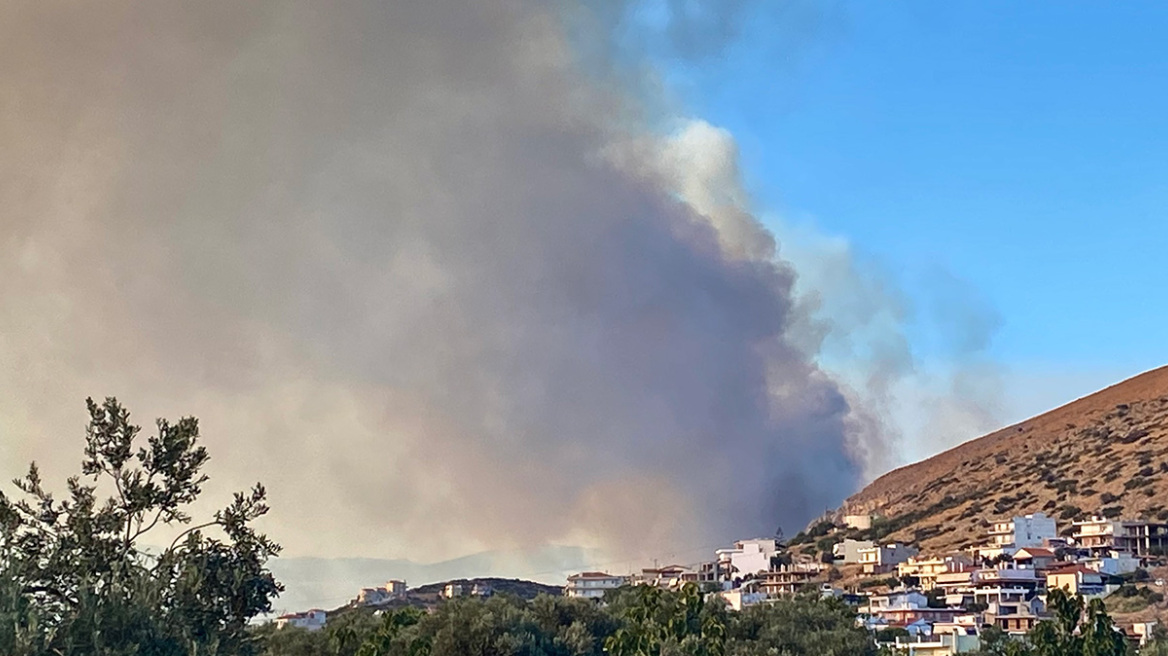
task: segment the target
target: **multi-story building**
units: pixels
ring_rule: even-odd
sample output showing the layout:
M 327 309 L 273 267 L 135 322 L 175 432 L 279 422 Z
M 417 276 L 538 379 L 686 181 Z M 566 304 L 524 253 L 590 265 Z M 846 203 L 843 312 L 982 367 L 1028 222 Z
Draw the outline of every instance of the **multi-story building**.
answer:
M 935 588 L 943 592 L 946 605 L 952 607 L 961 607 L 973 602 L 973 596 L 972 591 L 975 572 L 971 569 L 959 572 L 949 572 L 936 575 Z
M 586 572 L 569 576 L 567 585 L 564 590 L 564 594 L 568 597 L 591 598 L 598 599 L 603 597 L 607 591 L 616 589 L 621 587 L 629 582 L 628 577 L 599 572 Z
M 1057 538 L 1057 527 L 1055 519 L 1039 512 L 1028 515 L 1016 516 L 1010 519 L 996 521 L 989 532 L 989 545 L 980 550 L 983 557 L 992 557 L 1003 553 L 1011 555 L 1019 549 L 1026 547 L 1041 547 L 1047 539 Z
M 895 571 L 898 565 L 917 555 L 920 550 L 900 543 L 874 546 L 859 551 L 863 573 L 868 575 L 889 573 Z
M 1007 568 L 984 568 L 980 569 L 937 574 L 936 588 L 944 593 L 944 599 L 947 606 L 960 607 L 975 603 L 987 604 L 996 603 L 1010 603 L 1030 600 L 1041 587 L 1043 579 L 1035 570 Z
M 1040 619 L 1042 604 L 1037 598 L 1027 600 L 992 602 L 983 615 L 983 621 L 985 625 L 994 625 L 1011 634 L 1022 635 L 1029 633 L 1035 626 Z
M 823 566 L 817 563 L 792 563 L 758 574 L 759 590 L 764 593 L 770 598 L 774 598 L 797 593 L 806 586 L 814 581 L 823 571 Z
M 736 578 L 750 578 L 756 574 L 770 570 L 772 558 L 778 554 L 780 546 L 779 541 L 773 537 L 737 541 L 732 549 L 721 549 L 716 551 L 719 570 L 724 580 L 732 580 Z
M 939 575 L 954 572 L 962 572 L 972 568 L 972 560 L 959 554 L 950 556 L 929 558 L 924 559 L 913 557 L 897 565 L 897 574 L 902 579 L 909 577 L 916 578 L 920 587 L 925 590 L 931 590 L 935 587 Z
M 1123 555 L 1146 556 L 1165 553 L 1168 548 L 1168 523 L 1157 523 L 1138 520 L 1115 520 L 1098 517 L 1093 517 L 1087 520 L 1074 522 L 1073 527 L 1074 531 L 1073 535 L 1078 547 L 1086 551 L 1093 557 L 1113 557 Z

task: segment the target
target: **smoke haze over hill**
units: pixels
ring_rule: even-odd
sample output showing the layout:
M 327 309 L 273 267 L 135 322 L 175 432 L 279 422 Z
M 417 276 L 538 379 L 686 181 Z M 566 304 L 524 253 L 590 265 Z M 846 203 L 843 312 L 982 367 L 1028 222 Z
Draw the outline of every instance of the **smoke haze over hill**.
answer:
M 754 214 L 739 182 L 731 136 L 699 121 L 678 122 L 669 130 L 642 105 L 642 93 L 580 61 L 559 12 L 523 0 L 486 2 L 116 2 L 84 5 L 40 1 L 9 3 L 0 31 L 1 86 L 0 160 L 0 463 L 11 476 L 33 457 L 60 474 L 79 454 L 84 396 L 117 395 L 148 425 L 155 415 L 197 414 L 211 452 L 215 494 L 263 480 L 275 506 L 267 528 L 295 554 L 400 556 L 428 561 L 482 550 L 553 543 L 631 554 L 658 554 L 664 545 L 703 545 L 800 525 L 855 490 L 889 432 L 849 389 L 819 367 L 806 336 L 812 318 L 793 292 L 796 276 Z

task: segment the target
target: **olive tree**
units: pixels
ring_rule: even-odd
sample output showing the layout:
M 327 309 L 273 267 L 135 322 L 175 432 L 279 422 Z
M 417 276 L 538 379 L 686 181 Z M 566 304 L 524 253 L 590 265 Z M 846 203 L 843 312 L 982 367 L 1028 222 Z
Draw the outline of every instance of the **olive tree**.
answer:
M 247 493 L 236 493 L 229 505 L 197 523 L 188 512 L 208 479 L 202 471 L 210 456 L 199 442 L 198 420 L 190 416 L 173 423 L 159 418 L 155 433 L 142 441 L 129 413 L 115 398 L 107 398 L 102 405 L 87 399 L 89 415 L 80 474 L 68 479 L 61 499 L 44 482 L 34 462 L 24 477 L 14 481 L 18 493 L 13 498 L 0 493 L 0 653 L 22 656 L 81 653 L 108 656 L 124 654 L 190 655 L 245 654 L 254 651 L 247 621 L 271 609 L 271 599 L 283 589 L 265 565 L 281 548 L 251 525 L 268 511 L 264 487 L 258 484 Z M 165 547 L 149 549 L 143 543 L 166 533 Z

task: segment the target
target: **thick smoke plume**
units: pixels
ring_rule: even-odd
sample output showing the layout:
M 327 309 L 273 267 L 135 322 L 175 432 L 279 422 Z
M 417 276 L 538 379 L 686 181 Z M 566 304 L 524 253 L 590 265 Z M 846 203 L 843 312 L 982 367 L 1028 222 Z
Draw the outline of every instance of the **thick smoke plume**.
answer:
M 64 2 L 12 0 L 0 22 L 0 209 L 0 468 L 12 476 L 32 457 L 59 473 L 77 460 L 85 395 L 117 394 L 149 425 L 155 415 L 197 414 L 212 454 L 213 494 L 263 479 L 274 498 L 271 532 L 295 554 L 399 555 L 431 560 L 482 549 L 562 542 L 645 556 L 798 526 L 853 491 L 861 474 L 865 419 L 789 334 L 800 318 L 791 292 L 795 277 L 741 196 L 717 130 L 698 122 L 661 137 L 631 98 L 580 66 L 558 12 L 530 2 Z

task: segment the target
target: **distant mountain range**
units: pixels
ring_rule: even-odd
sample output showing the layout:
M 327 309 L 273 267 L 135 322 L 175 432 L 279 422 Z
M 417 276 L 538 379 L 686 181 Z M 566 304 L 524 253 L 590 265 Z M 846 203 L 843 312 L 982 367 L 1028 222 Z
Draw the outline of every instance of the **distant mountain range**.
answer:
M 1168 520 L 1168 366 L 1146 373 L 1039 416 L 966 443 L 918 463 L 889 472 L 846 501 L 837 514 L 874 514 L 883 516 L 872 537 L 884 541 L 900 540 L 918 543 L 924 552 L 935 553 L 984 542 L 989 521 L 1039 511 L 1056 517 L 1061 528 L 1069 528 L 1073 520 L 1093 514 L 1122 518 Z
M 546 546 L 534 549 L 484 552 L 441 562 L 423 563 L 399 559 L 282 557 L 271 561 L 271 570 L 286 587 L 286 591 L 273 603 L 277 613 L 302 610 L 315 607 L 330 609 L 340 606 L 355 598 L 360 588 L 381 586 L 389 579 L 404 579 L 411 588 L 451 580 L 481 577 L 520 578 L 552 585 L 561 585 L 569 574 L 586 569 L 600 558 L 593 550 L 564 546 Z

